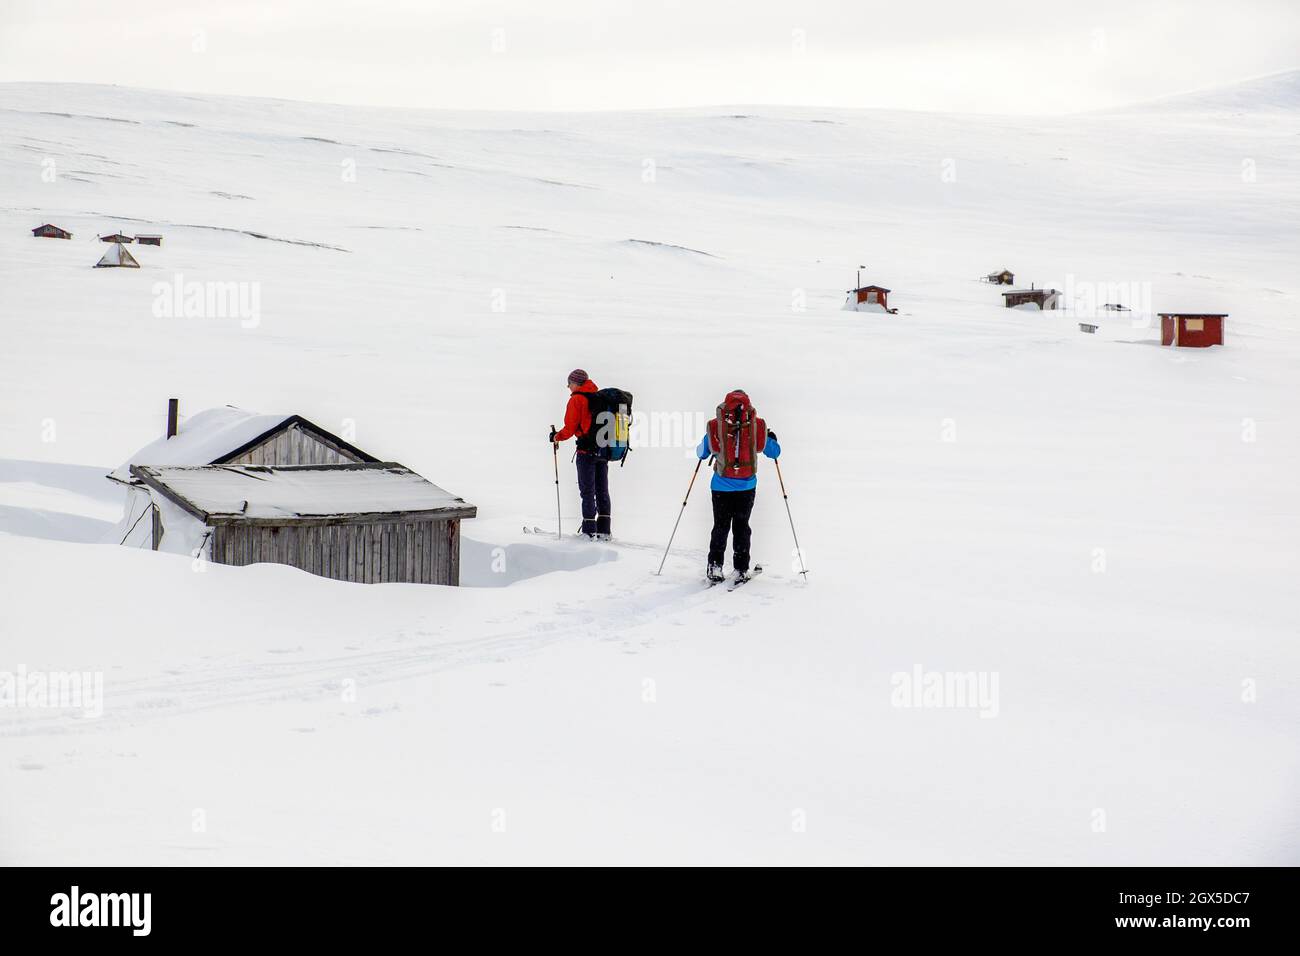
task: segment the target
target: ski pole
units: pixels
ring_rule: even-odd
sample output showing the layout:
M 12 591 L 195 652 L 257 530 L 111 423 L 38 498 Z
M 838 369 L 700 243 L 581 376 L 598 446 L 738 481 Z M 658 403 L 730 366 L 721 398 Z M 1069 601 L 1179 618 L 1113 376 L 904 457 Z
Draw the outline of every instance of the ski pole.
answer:
M 557 503 L 557 540 L 562 539 L 561 501 L 558 472 L 558 444 L 555 440 L 556 431 L 553 425 L 550 426 L 550 435 L 553 448 L 553 461 L 555 473 L 555 483 Z
M 801 549 L 799 545 L 793 522 L 788 499 L 788 495 L 785 488 L 778 459 L 773 459 L 777 471 L 778 477 L 790 524 L 793 538 L 801 569 L 801 573 L 806 583 L 807 570 L 804 564 Z
M 701 463 L 704 459 L 698 459 L 678 516 L 676 521 L 662 560 L 656 575 L 661 575 L 663 567 L 671 547 L 672 542 L 684 511 Z

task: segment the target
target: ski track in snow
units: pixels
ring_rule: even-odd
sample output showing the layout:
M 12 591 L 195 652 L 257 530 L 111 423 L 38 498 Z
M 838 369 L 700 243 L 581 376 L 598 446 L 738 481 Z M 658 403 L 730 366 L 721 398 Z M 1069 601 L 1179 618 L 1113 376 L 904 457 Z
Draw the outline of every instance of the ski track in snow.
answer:
M 300 648 L 267 651 L 286 655 L 283 661 L 243 660 L 188 663 L 182 666 L 199 673 L 110 679 L 104 701 L 105 715 L 92 721 L 58 711 L 0 709 L 0 738 L 52 734 L 112 732 L 120 726 L 223 707 L 337 696 L 341 674 L 376 685 L 424 677 L 456 668 L 535 653 L 559 643 L 585 638 L 614 643 L 636 640 L 637 632 L 661 614 L 689 615 L 708 606 L 710 598 L 728 590 L 681 583 L 683 556 L 694 554 L 701 560 L 705 552 L 685 548 L 669 559 L 679 569 L 674 577 L 671 566 L 662 578 L 647 574 L 583 609 L 563 606 L 539 620 L 514 619 L 509 627 L 464 640 L 446 640 L 439 631 L 415 630 L 386 638 L 384 643 L 399 643 L 396 647 L 321 656 L 303 655 Z M 623 547 L 653 552 L 655 545 L 622 543 Z M 727 613 L 730 624 L 748 615 Z

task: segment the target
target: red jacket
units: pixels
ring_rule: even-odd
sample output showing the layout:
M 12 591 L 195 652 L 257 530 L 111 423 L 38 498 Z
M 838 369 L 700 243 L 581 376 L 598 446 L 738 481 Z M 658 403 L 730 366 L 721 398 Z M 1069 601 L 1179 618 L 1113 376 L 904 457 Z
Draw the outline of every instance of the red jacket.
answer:
M 578 388 L 568 401 L 564 417 L 564 426 L 555 436 L 555 441 L 560 442 L 576 436 L 580 437 L 590 431 L 592 426 L 592 419 L 589 402 L 577 393 L 592 393 L 598 390 L 595 382 L 589 379 Z

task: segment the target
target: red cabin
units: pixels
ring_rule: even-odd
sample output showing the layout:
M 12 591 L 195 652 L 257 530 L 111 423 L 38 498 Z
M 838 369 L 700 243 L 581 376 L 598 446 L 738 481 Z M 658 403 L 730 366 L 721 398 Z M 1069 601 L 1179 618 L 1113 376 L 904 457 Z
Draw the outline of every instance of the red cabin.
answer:
M 1167 313 L 1160 313 L 1161 323 L 1161 344 L 1165 346 L 1192 347 L 1205 347 L 1224 344 L 1224 322 L 1227 314 Z
M 888 310 L 887 299 L 890 290 L 876 285 L 867 285 L 854 290 L 850 290 L 849 294 L 856 296 L 856 304 L 877 304 Z

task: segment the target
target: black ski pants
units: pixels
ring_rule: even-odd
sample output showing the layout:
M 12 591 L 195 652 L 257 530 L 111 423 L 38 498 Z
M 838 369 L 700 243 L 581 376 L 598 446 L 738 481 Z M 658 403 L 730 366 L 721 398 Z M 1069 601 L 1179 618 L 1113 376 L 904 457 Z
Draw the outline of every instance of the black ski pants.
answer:
M 755 499 L 756 488 L 744 491 L 712 491 L 712 500 L 714 520 L 710 541 L 708 560 L 710 564 L 722 565 L 729 533 L 731 534 L 733 549 L 733 568 L 738 571 L 749 571 L 751 532 L 749 520 Z
M 580 533 L 587 534 L 611 534 L 611 507 L 608 481 L 608 462 L 588 453 L 579 451 L 576 456 L 577 479 L 581 498 L 583 520 Z

